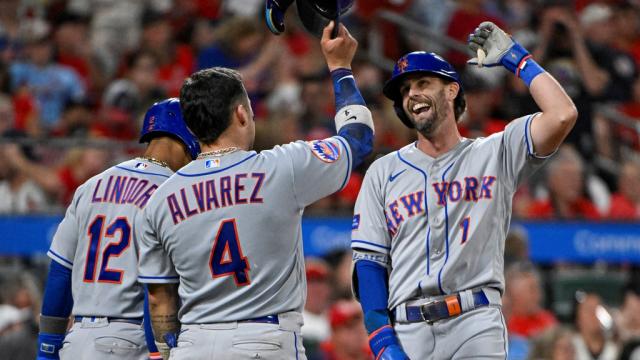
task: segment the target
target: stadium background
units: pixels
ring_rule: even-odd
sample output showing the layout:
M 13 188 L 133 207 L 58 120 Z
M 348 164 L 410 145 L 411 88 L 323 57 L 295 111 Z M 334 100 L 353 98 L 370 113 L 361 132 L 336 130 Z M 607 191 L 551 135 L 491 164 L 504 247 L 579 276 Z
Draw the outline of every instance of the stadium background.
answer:
M 504 300 L 513 359 L 629 359 L 640 335 L 640 83 L 640 1 L 538 0 L 359 0 L 343 21 L 360 43 L 354 69 L 357 82 L 374 116 L 376 131 L 374 155 L 354 173 L 346 189 L 309 207 L 303 224 L 309 285 L 305 329 L 309 359 L 323 359 L 336 354 L 352 359 L 366 358 L 366 337 L 357 308 L 349 301 L 350 254 L 348 249 L 351 211 L 366 167 L 376 158 L 414 140 L 414 135 L 399 122 L 380 90 L 395 59 L 406 52 L 419 49 L 439 52 L 460 70 L 469 108 L 460 125 L 463 136 L 478 138 L 501 130 L 511 119 L 537 110 L 522 83 L 501 69 L 479 71 L 465 67 L 464 39 L 482 21 L 490 19 L 506 29 L 533 53 L 535 58 L 561 82 L 578 107 L 580 118 L 567 143 L 547 166 L 521 187 L 515 195 L 512 230 L 507 240 L 505 257 L 507 288 Z M 334 131 L 332 87 L 317 40 L 305 33 L 290 11 L 284 37 L 269 35 L 262 18 L 262 0 L 4 0 L 0 3 L 0 341 L 1 359 L 32 359 L 35 349 L 36 325 L 48 260 L 44 254 L 76 186 L 110 165 L 142 153 L 136 139 L 145 109 L 156 100 L 177 95 L 183 79 L 195 70 L 215 66 L 239 68 L 252 99 L 256 116 L 257 150 L 296 140 L 327 137 Z

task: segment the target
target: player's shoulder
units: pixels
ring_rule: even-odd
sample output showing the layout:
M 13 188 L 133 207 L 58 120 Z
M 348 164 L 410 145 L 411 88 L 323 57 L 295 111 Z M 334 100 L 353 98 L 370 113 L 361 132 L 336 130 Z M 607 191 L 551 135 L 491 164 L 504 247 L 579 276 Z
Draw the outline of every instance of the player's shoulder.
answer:
M 404 166 L 405 162 L 404 160 L 409 153 L 416 150 L 415 144 L 413 142 L 397 150 L 388 153 L 379 157 L 371 164 L 367 170 L 367 173 L 378 173 L 382 175 L 388 174 L 393 172 L 399 168 Z

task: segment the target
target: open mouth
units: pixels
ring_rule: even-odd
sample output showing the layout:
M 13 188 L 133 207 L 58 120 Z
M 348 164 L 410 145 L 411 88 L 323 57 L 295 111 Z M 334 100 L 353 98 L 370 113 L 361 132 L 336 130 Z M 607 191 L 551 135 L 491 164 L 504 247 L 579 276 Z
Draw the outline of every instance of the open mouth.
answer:
M 411 112 L 416 115 L 429 111 L 431 107 L 431 105 L 427 103 L 415 103 L 411 108 Z

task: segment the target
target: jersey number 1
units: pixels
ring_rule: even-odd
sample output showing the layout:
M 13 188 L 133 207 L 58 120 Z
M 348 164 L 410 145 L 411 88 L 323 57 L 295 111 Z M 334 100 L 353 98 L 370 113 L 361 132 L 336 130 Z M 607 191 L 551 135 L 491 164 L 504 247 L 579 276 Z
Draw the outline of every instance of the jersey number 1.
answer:
M 250 268 L 247 260 L 242 251 L 238 237 L 235 219 L 229 219 L 222 222 L 212 248 L 209 262 L 210 268 L 213 278 L 228 276 L 233 276 L 235 282 L 237 286 L 244 286 L 250 284 L 249 273 Z
M 102 253 L 102 260 L 97 281 L 101 282 L 118 284 L 122 282 L 122 276 L 124 270 L 108 269 L 108 262 L 112 256 L 119 257 L 130 245 L 131 227 L 126 217 L 119 217 L 107 227 L 104 237 L 109 238 L 115 236 L 116 232 L 120 231 L 120 241 L 116 243 L 109 243 Z M 105 215 L 97 215 L 89 227 L 88 234 L 90 241 L 87 252 L 84 276 L 84 282 L 94 282 L 96 269 L 99 262 L 99 253 L 105 219 Z

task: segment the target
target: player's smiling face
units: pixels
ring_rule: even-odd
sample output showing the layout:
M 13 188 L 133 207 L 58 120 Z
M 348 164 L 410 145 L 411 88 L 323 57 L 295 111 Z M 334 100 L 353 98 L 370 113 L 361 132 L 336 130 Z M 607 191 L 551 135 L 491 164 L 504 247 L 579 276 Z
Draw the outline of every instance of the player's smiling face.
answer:
M 432 133 L 445 118 L 451 106 L 448 102 L 445 91 L 448 85 L 443 80 L 438 77 L 424 74 L 411 74 L 403 82 L 400 88 L 400 92 L 403 100 L 402 104 L 405 112 L 408 117 L 418 131 L 426 135 Z

